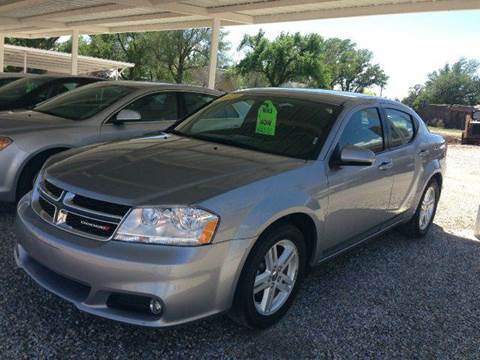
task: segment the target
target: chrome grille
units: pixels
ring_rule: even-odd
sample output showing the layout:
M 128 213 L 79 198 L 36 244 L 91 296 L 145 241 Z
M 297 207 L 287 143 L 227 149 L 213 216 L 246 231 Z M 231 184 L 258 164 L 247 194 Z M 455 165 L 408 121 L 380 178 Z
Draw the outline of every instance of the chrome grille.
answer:
M 56 200 L 60 199 L 63 193 L 63 190 L 55 185 L 48 181 L 44 180 L 41 185 L 42 186 L 42 190 L 51 198 L 55 199 Z
M 55 226 L 69 232 L 95 240 L 106 241 L 111 239 L 124 217 L 128 214 L 130 207 L 123 205 L 111 203 L 90 198 L 70 192 L 64 190 L 50 182 L 45 180 L 41 184 L 34 192 L 32 196 L 32 208 L 41 218 Z

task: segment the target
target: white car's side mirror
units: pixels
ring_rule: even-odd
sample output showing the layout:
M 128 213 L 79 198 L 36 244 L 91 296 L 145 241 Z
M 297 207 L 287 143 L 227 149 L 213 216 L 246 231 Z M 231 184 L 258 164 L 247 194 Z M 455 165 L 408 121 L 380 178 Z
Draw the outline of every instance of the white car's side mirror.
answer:
M 132 121 L 137 121 L 141 120 L 141 115 L 139 112 L 132 110 L 124 109 L 118 113 L 113 122 L 118 124 L 120 123 Z

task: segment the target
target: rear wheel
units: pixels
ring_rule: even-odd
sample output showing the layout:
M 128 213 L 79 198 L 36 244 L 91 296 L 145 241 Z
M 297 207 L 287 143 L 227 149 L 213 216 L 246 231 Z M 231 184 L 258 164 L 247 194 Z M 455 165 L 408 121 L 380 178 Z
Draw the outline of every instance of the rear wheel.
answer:
M 304 276 L 305 268 L 306 249 L 303 235 L 296 227 L 286 224 L 271 230 L 259 239 L 257 244 L 252 251 L 245 265 L 239 282 L 231 315 L 233 319 L 242 324 L 252 328 L 265 328 L 274 324 L 285 314 L 291 305 L 301 282 Z
M 435 216 L 440 194 L 440 189 L 436 180 L 432 179 L 425 189 L 415 214 L 409 222 L 401 226 L 400 229 L 405 235 L 416 238 L 425 236 L 432 224 Z

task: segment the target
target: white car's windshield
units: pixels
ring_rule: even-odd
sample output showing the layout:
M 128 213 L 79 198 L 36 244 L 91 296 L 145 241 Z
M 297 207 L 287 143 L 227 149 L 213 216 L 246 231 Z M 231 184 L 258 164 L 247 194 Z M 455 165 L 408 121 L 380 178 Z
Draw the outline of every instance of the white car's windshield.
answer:
M 83 120 L 93 116 L 127 95 L 135 91 L 134 87 L 122 85 L 102 84 L 100 85 L 96 84 L 91 86 L 86 86 L 69 92 L 63 95 L 41 104 L 34 109 L 36 111 L 72 120 Z
M 25 78 L 14 81 L 0 88 L 0 102 L 8 102 L 15 101 L 30 93 L 35 90 L 39 87 L 43 85 L 52 80 L 51 78 L 47 77 L 40 77 L 36 78 Z
M 232 94 L 224 97 L 216 101 L 210 106 L 178 125 L 172 132 L 181 135 L 264 152 L 305 159 L 315 159 L 325 140 L 334 122 L 341 110 L 340 106 L 311 101 L 300 100 L 282 96 L 244 95 Z

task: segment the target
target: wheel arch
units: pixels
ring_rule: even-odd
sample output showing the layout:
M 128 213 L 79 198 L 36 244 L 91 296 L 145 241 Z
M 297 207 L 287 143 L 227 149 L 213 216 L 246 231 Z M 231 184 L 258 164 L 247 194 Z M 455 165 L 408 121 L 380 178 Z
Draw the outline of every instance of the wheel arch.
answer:
M 66 151 L 71 149 L 71 147 L 65 146 L 56 146 L 54 147 L 44 148 L 33 153 L 23 161 L 23 162 L 17 173 L 14 184 L 14 190 L 17 194 L 19 187 L 19 182 L 22 177 L 33 163 L 38 160 L 42 161 L 42 164 L 50 157 L 61 152 Z

